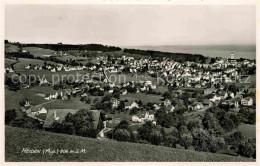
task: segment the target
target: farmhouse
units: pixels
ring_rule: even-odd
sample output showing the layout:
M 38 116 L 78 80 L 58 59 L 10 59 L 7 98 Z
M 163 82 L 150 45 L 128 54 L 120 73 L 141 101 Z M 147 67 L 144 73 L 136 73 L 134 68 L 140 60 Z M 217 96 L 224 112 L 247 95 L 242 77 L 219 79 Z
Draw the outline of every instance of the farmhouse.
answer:
M 147 121 L 154 121 L 154 114 L 150 114 L 147 112 L 145 113 L 144 113 L 137 115 L 132 116 L 132 121 L 135 122 L 141 123 Z
M 6 69 L 5 67 L 5 73 L 13 73 L 14 71 L 11 67 L 7 67 Z
M 53 123 L 56 122 L 60 123 L 64 120 L 68 113 L 74 114 L 79 110 L 75 109 L 51 109 L 53 110 L 49 110 L 45 121 L 43 127 L 48 130 L 49 129 L 50 129 Z M 104 137 L 104 134 L 103 130 L 106 129 L 106 119 L 103 113 L 99 110 L 91 110 L 93 117 L 94 129 L 96 129 L 99 133 L 97 134 L 101 137 Z
M 113 108 L 117 108 L 119 105 L 120 101 L 118 99 L 114 98 L 111 99 L 112 107 Z
M 47 113 L 48 111 L 42 106 L 33 106 L 32 108 L 31 106 L 31 111 L 32 115 L 42 114 L 43 113 Z
M 175 108 L 173 105 L 167 105 L 166 107 L 166 111 L 167 113 L 170 112 L 174 112 Z
M 189 108 L 191 108 L 193 110 L 200 110 L 204 108 L 203 104 L 200 102 L 196 102 L 194 103 L 190 105 L 189 104 Z
M 253 99 L 250 97 L 245 98 L 241 99 L 241 105 L 246 106 L 252 106 L 253 104 Z
M 134 101 L 130 102 L 128 101 L 129 102 L 125 102 L 125 109 L 130 109 L 130 110 L 134 108 L 139 108 L 138 104 Z
M 44 120 L 44 124 L 43 127 L 46 128 L 51 128 L 52 124 L 55 122 L 59 122 L 61 123 L 65 118 L 68 113 L 74 114 L 79 110 L 71 109 L 51 109 L 53 110 L 49 110 L 45 121 Z

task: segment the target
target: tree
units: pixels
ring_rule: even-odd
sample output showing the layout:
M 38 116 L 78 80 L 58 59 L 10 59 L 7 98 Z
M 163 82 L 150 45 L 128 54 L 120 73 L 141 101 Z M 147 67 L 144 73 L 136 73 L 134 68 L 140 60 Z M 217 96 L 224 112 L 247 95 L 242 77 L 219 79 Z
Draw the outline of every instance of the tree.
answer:
M 15 110 L 13 109 L 11 110 L 6 110 L 5 115 L 5 125 L 9 125 L 17 116 L 17 114 Z
M 167 91 L 161 96 L 165 99 L 167 99 L 171 100 L 173 98 L 172 91 Z
M 178 143 L 178 137 L 177 137 L 173 135 L 167 135 L 165 139 L 164 143 L 166 146 L 176 148 L 176 144 Z
M 87 98 L 85 102 L 87 104 L 91 104 L 91 98 Z
M 16 127 L 26 128 L 27 124 L 27 122 L 25 118 L 23 117 L 18 116 L 11 122 L 11 126 Z
M 232 120 L 227 117 L 226 117 L 221 121 L 220 122 L 221 127 L 227 131 L 232 131 L 230 130 L 234 129 L 235 126 Z
M 160 131 L 159 131 L 155 129 L 153 129 L 152 132 L 151 132 L 149 137 L 151 137 L 149 139 L 152 144 L 154 145 L 158 145 L 163 142 L 163 136 Z
M 248 141 L 242 141 L 240 145 L 239 144 L 237 153 L 241 155 L 242 156 L 249 157 L 253 157 L 253 156 L 255 152 L 255 150 L 251 143 L 247 140 Z
M 243 120 L 243 121 L 248 118 L 248 117 L 250 113 L 250 111 L 246 108 L 241 108 L 238 113 L 238 117 L 239 115 Z
M 223 133 L 223 129 L 221 127 L 219 123 L 220 120 L 218 118 L 222 119 L 219 116 L 220 111 L 222 114 L 222 111 L 218 109 L 216 109 L 215 115 L 215 117 L 213 113 L 210 112 L 213 110 L 207 110 L 205 114 L 203 120 L 202 118 L 202 123 L 204 127 L 204 129 L 208 130 L 210 132 L 208 133 L 215 134 L 221 134 Z
M 129 126 L 129 123 L 125 120 L 121 121 L 115 128 L 114 127 L 113 134 L 118 130 L 121 129 L 127 130 L 129 132 L 130 136 L 128 141 L 135 142 L 136 140 L 136 139 L 132 131 Z
M 181 125 L 183 126 L 179 127 L 179 134 L 181 135 L 190 133 L 189 132 L 189 131 L 187 127 L 188 126 Z
M 194 130 L 192 133 L 193 139 L 193 144 L 195 148 L 196 151 L 203 151 L 207 152 L 208 150 L 208 143 L 209 135 L 208 131 L 201 129 L 196 129 L 198 130 Z
M 62 129 L 63 125 L 62 124 L 58 122 L 54 122 L 51 127 L 53 132 L 58 133 L 62 133 Z
M 127 142 L 125 141 L 130 141 L 130 136 L 131 136 L 129 131 L 125 129 L 117 129 L 116 131 L 115 129 L 114 135 L 114 139 L 116 139 L 118 141 L 122 141 Z
M 234 114 L 230 114 L 229 118 L 233 121 L 233 123 L 237 128 L 240 124 L 240 120 L 239 117 L 238 117 Z
M 195 128 L 200 128 L 200 126 L 199 121 L 193 120 L 194 121 L 189 121 L 187 125 L 188 130 L 191 131 Z
M 111 100 L 113 96 L 111 94 L 107 94 L 109 95 L 104 96 L 102 100 L 102 102 L 110 101 Z
M 182 134 L 179 140 L 180 145 L 184 147 L 185 149 L 189 149 L 187 148 L 192 145 L 193 139 L 193 138 L 191 134 Z
M 137 102 L 139 106 L 142 106 L 143 104 L 142 100 L 140 100 Z
M 231 134 L 227 137 L 226 138 L 225 140 L 227 144 L 231 145 L 236 151 L 238 147 L 244 139 L 244 137 L 241 132 L 233 132 L 235 133 Z
M 97 103 L 99 100 L 100 99 L 96 98 L 93 100 L 93 103 Z
M 225 145 L 225 141 L 224 138 L 220 137 L 210 136 L 212 137 L 209 137 L 208 143 L 209 147 L 208 145 L 208 150 L 213 153 L 215 153 L 220 150 L 224 148 L 226 144 Z
M 137 114 L 138 108 L 134 107 L 135 108 L 131 109 L 130 113 L 128 114 L 133 115 Z
M 97 132 L 94 128 L 89 127 L 85 126 L 83 126 L 79 128 L 77 134 L 78 132 L 78 135 L 86 137 L 96 138 L 98 133 Z
M 141 126 L 138 130 L 138 134 L 140 138 L 140 139 L 144 140 L 148 140 L 146 141 L 150 142 L 150 133 L 152 133 L 154 128 L 155 130 L 156 128 L 157 127 L 153 124 L 152 123 L 151 121 L 147 121 L 146 123 Z
M 63 133 L 71 135 L 75 134 L 75 129 L 73 123 L 69 122 L 65 122 L 67 123 L 63 123 L 62 126 L 62 133 Z
M 255 124 L 256 122 L 256 114 L 257 113 L 253 112 L 249 114 L 248 119 L 248 123 L 251 124 Z

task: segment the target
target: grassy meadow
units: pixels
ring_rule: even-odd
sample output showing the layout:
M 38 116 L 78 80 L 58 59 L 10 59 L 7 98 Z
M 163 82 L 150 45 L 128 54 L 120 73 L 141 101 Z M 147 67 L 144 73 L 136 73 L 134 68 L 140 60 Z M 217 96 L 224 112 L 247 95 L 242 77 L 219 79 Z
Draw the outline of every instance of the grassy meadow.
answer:
M 5 126 L 5 158 L 6 162 L 31 161 L 37 162 L 38 161 L 78 161 L 78 162 L 83 161 L 155 161 L 182 162 L 197 161 L 208 162 L 213 161 L 217 162 L 230 161 L 228 162 L 246 161 L 255 162 L 255 160 L 238 156 L 231 156 L 220 154 L 193 151 L 191 150 L 186 150 L 157 146 L 142 144 L 122 142 L 118 142 L 113 140 L 103 139 L 95 139 L 76 136 L 53 133 L 28 129 L 9 127 L 11 126 Z M 78 150 L 85 149 L 85 153 L 81 153 L 77 154 L 73 153 L 58 153 L 52 155 L 46 154 L 39 154 L 21 153 L 23 148 L 44 150 L 50 148 L 53 150 L 59 149 Z

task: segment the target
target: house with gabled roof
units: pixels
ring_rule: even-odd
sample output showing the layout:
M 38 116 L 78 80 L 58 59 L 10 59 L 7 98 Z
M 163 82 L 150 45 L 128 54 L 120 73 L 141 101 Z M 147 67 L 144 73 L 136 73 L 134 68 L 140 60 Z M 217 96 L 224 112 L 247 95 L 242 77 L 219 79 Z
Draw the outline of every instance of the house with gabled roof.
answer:
M 154 121 L 154 114 L 151 114 L 147 112 L 143 113 L 140 113 L 136 115 L 132 116 L 132 120 L 133 122 L 137 122 L 141 123 L 147 121 Z
M 125 109 L 130 109 L 130 110 L 134 108 L 139 108 L 139 106 L 137 102 L 133 101 L 128 101 L 124 103 L 125 105 Z
M 55 122 L 61 123 L 69 113 L 74 114 L 78 112 L 78 109 L 51 109 L 53 110 L 49 110 L 45 120 L 44 123 L 43 127 L 48 130 L 48 129 L 52 128 L 52 124 Z M 98 136 L 103 137 L 104 137 L 104 131 L 102 130 L 106 129 L 106 120 L 105 116 L 102 112 L 101 110 L 91 110 L 93 117 L 93 126 L 98 132 Z
M 203 104 L 200 102 L 195 102 L 187 107 L 191 108 L 189 109 L 196 110 L 194 111 L 200 110 L 204 108 Z
M 251 97 L 248 97 L 241 99 L 241 105 L 246 106 L 252 106 L 253 104 L 253 99 Z

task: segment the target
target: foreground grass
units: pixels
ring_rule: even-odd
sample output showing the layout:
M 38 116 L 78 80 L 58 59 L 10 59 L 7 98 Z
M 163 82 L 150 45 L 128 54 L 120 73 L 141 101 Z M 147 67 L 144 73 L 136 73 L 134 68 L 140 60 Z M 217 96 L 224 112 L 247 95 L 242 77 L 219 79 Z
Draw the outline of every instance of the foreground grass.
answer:
M 28 129 L 17 128 L 6 126 L 5 128 L 6 132 L 5 153 L 5 158 L 7 162 L 10 161 L 233 161 L 231 162 L 240 161 L 255 161 L 255 160 L 247 158 L 217 154 L 176 149 L 158 146 L 140 144 L 123 142 L 119 142 L 111 140 L 102 140 L 87 138 L 76 136 L 72 136 Z M 31 154 L 21 153 L 23 148 L 36 149 L 42 150 L 50 148 L 54 150 L 59 149 L 70 149 L 68 150 L 85 149 L 87 153 L 75 154 L 55 154 L 51 155 L 47 154 Z

